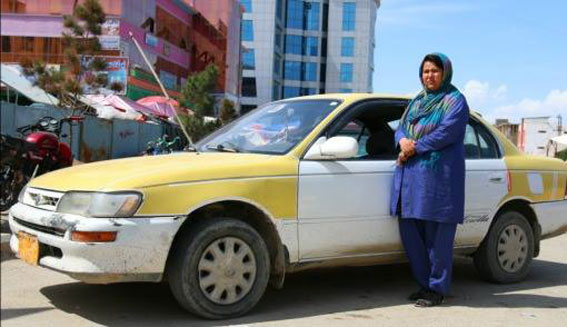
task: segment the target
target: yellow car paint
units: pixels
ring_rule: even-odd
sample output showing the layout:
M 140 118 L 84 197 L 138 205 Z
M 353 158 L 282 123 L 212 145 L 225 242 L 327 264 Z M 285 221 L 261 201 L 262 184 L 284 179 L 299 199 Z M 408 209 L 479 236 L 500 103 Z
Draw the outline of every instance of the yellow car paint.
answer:
M 185 153 L 163 156 L 140 157 L 105 161 L 77 166 L 56 171 L 39 177 L 30 182 L 30 186 L 63 192 L 72 190 L 109 192 L 113 191 L 136 190 L 144 193 L 144 201 L 136 215 L 184 215 L 206 204 L 227 200 L 238 200 L 251 203 L 265 211 L 267 215 L 275 219 L 297 219 L 297 179 L 299 159 L 323 129 L 338 115 L 355 102 L 367 99 L 394 99 L 410 101 L 408 97 L 383 94 L 325 94 L 303 97 L 299 99 L 335 99 L 342 102 L 311 133 L 286 155 L 237 154 L 233 153 Z M 501 204 L 512 198 L 521 198 L 533 202 L 563 199 L 567 180 L 567 164 L 558 159 L 525 156 L 502 134 L 475 113 L 470 114 L 490 128 L 499 141 L 507 168 L 510 172 L 512 190 L 501 200 Z M 527 172 L 541 173 L 545 191 L 541 194 L 532 194 L 527 179 Z

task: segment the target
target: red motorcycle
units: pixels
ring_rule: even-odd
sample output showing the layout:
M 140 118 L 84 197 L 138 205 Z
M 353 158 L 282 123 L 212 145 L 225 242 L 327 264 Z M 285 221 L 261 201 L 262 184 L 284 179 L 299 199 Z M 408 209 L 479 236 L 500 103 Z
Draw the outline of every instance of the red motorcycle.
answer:
M 19 193 L 29 180 L 36 176 L 58 169 L 71 166 L 73 161 L 71 147 L 66 143 L 60 141 L 68 135 L 61 133 L 63 123 L 81 122 L 84 117 L 71 117 L 59 119 L 47 116 L 42 118 L 35 124 L 23 126 L 15 129 L 22 137 L 18 138 L 2 134 L 0 143 L 1 153 L 1 166 L 0 179 L 2 186 L 0 197 L 0 211 L 8 210 L 17 201 Z

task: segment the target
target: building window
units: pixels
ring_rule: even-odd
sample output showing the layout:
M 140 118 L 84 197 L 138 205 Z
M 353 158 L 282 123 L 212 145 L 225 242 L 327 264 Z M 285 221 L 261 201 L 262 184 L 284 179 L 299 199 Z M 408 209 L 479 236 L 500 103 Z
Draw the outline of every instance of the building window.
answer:
M 317 89 L 315 88 L 301 88 L 300 91 L 300 95 L 312 95 L 317 94 Z
M 341 63 L 340 68 L 340 82 L 352 82 L 353 76 L 353 64 L 351 63 Z
M 282 0 L 277 0 L 276 3 L 276 17 L 283 21 L 283 15 L 282 4 Z
M 323 4 L 323 22 L 322 26 L 323 32 L 327 32 L 328 30 L 328 21 L 329 11 L 329 7 L 328 3 L 324 3 L 326 4 Z
M 273 73 L 277 76 L 281 76 L 281 59 L 280 55 L 276 54 L 274 54 L 274 62 Z
M 320 66 L 320 82 L 323 82 L 323 84 L 326 80 L 326 64 L 324 63 L 323 62 Z M 321 93 L 323 93 L 322 91 Z
M 241 108 L 240 115 L 243 115 L 257 108 L 257 106 L 255 105 L 241 105 Z
M 321 52 L 321 56 L 325 58 L 327 57 L 327 38 L 323 37 L 325 38 L 322 38 Z
M 317 63 L 302 63 L 302 81 L 317 81 Z
M 280 99 L 280 84 L 278 81 L 274 80 L 273 82 L 272 93 L 272 101 L 275 101 Z
M 284 79 L 291 80 L 301 80 L 301 62 L 295 61 L 284 61 Z
M 299 0 L 287 0 L 287 12 L 286 27 L 289 28 L 299 29 L 303 29 L 303 1 Z
M 256 88 L 256 79 L 253 77 L 245 77 L 243 78 L 242 87 L 242 96 L 249 97 L 256 97 L 257 93 Z
M 302 53 L 302 36 L 294 35 L 286 35 L 285 40 L 285 53 L 301 55 Z
M 339 93 L 352 93 L 353 90 L 349 88 L 340 88 L 339 91 Z
M 305 46 L 303 49 L 303 55 L 316 56 L 318 56 L 318 38 L 316 37 L 305 37 Z
M 1 36 L 1 48 L 2 52 L 11 52 L 11 41 L 9 36 Z
M 246 13 L 247 12 L 252 12 L 252 0 L 240 0 L 240 4 L 244 7 Z
M 354 38 L 352 37 L 344 37 L 342 38 L 341 47 L 341 56 L 348 57 L 352 57 L 354 54 Z
M 242 56 L 242 61 L 243 69 L 255 69 L 255 54 L 254 49 L 249 49 L 245 51 Z
M 242 23 L 242 41 L 253 41 L 254 39 L 253 27 L 252 20 L 243 20 Z
M 344 2 L 343 5 L 343 14 L 342 27 L 343 31 L 354 31 L 355 29 L 356 4 L 355 2 Z
M 280 27 L 276 27 L 275 37 L 275 41 L 276 47 L 280 49 L 280 51 L 283 50 L 282 42 L 283 36 L 283 32 L 281 28 Z
M 300 89 L 301 88 L 297 87 L 284 86 L 284 90 L 283 99 L 288 98 L 300 96 Z
M 307 21 L 306 20 L 306 25 L 305 29 L 308 30 L 319 30 L 320 5 L 319 2 L 304 2 L 305 8 L 306 13 L 305 13 Z

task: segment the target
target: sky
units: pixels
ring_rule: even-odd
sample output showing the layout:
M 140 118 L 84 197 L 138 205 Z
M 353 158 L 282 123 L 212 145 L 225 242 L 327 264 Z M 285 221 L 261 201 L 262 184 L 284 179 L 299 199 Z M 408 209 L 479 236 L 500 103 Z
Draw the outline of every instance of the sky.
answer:
M 427 53 L 444 52 L 453 62 L 453 83 L 466 97 L 471 109 L 481 113 L 488 121 L 493 122 L 497 118 L 505 118 L 518 123 L 522 117 L 551 116 L 563 115 L 563 123 L 567 125 L 567 0 L 543 0 L 539 1 L 515 0 L 382 0 L 377 14 L 373 85 L 374 92 L 380 92 L 415 95 L 421 88 L 418 75 L 420 62 Z

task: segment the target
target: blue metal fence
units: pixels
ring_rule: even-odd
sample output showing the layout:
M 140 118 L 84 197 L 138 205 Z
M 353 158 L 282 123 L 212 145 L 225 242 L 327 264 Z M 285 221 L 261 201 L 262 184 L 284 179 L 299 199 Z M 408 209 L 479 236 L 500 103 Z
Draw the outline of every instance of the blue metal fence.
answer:
M 68 124 L 64 124 L 62 134 L 69 135 L 62 140 L 70 144 L 75 159 L 85 162 L 136 156 L 146 149 L 147 142 L 152 141 L 163 135 L 166 130 L 165 126 L 125 120 L 105 120 L 90 116 L 86 116 L 84 121 L 78 125 L 72 126 L 72 134 Z M 18 137 L 17 127 L 35 123 L 44 116 L 49 116 L 59 119 L 68 115 L 70 111 L 48 106 L 21 106 L 1 101 L 0 117 L 1 123 L 1 133 Z

